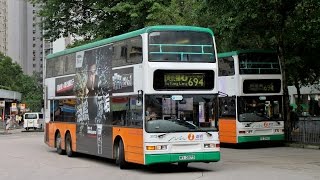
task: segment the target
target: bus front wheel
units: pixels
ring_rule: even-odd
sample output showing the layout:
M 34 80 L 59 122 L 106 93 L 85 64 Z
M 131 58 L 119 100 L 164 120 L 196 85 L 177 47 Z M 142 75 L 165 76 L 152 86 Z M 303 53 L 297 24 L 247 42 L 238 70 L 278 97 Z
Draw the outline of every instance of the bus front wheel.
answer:
M 116 164 L 119 165 L 120 169 L 126 169 L 127 167 L 127 162 L 125 160 L 125 154 L 123 142 L 124 141 L 120 140 L 117 147 L 116 148 Z

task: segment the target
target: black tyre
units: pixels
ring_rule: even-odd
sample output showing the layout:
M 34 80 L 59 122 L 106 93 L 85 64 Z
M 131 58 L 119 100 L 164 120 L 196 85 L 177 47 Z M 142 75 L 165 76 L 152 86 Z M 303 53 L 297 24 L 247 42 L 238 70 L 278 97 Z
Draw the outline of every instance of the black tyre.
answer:
M 178 165 L 178 167 L 182 169 L 186 169 L 188 167 L 188 163 L 186 162 L 179 162 Z
M 120 169 L 126 169 L 128 166 L 127 162 L 125 160 L 125 154 L 123 142 L 124 141 L 120 140 L 118 146 L 116 148 L 116 164 L 119 165 Z
M 74 152 L 72 150 L 72 141 L 71 136 L 68 132 L 66 135 L 65 141 L 65 145 L 66 153 L 68 157 L 72 157 L 74 156 Z
M 61 141 L 62 141 L 60 133 L 59 132 L 56 136 L 55 141 L 56 146 L 56 150 L 58 154 L 63 155 L 64 153 L 64 151 L 61 147 Z

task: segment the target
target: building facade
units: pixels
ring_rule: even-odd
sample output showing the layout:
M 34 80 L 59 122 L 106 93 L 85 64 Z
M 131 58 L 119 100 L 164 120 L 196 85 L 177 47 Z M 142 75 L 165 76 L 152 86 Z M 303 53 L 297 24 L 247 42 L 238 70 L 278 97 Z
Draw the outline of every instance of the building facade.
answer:
M 37 5 L 31 4 L 26 0 L 0 0 L 0 51 L 6 55 L 12 58 L 13 61 L 18 63 L 22 68 L 25 74 L 31 75 L 35 72 L 39 72 L 42 76 L 43 70 L 43 65 L 44 59 L 46 55 L 52 53 L 52 43 L 48 42 L 43 39 L 43 32 L 40 28 L 39 24 L 42 20 L 37 15 L 39 8 Z
M 0 0 L 0 52 L 5 53 L 3 54 L 7 55 L 8 47 L 8 25 L 7 18 L 8 20 L 7 5 L 7 0 Z

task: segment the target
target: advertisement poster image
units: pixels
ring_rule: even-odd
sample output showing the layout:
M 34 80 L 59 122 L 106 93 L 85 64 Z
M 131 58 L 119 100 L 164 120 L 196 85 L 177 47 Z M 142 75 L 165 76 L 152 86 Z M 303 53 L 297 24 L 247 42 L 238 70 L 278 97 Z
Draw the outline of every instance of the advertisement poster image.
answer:
M 67 76 L 69 77 L 56 78 L 55 82 L 56 86 L 55 92 L 56 96 L 74 96 L 74 90 L 73 92 L 74 86 L 74 76 Z
M 92 138 L 93 137 L 97 138 L 95 149 L 97 154 L 102 154 L 102 137 L 103 131 L 102 124 L 110 124 L 111 120 L 109 116 L 110 116 L 110 101 L 109 97 L 112 89 L 112 76 L 111 74 L 112 70 L 111 66 L 112 52 L 112 46 L 107 45 L 102 47 L 82 52 L 78 52 L 76 55 L 77 58 L 76 63 L 76 71 L 75 84 L 74 89 L 77 96 L 76 111 L 76 115 L 78 123 L 78 127 L 79 136 Z
M 134 91 L 133 82 L 133 67 L 129 67 L 131 68 L 128 68 L 113 70 L 112 80 L 113 82 L 112 89 L 113 87 L 113 93 L 114 93 L 133 92 Z

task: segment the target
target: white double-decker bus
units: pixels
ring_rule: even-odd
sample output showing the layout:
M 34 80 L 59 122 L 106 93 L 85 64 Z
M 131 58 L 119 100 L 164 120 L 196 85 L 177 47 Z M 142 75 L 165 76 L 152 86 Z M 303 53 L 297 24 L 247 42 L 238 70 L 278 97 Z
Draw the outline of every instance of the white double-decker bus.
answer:
M 263 50 L 244 50 L 222 53 L 218 53 L 219 73 L 219 89 L 220 93 L 219 102 L 219 112 L 220 116 L 219 121 L 220 141 L 223 143 L 230 143 L 235 144 L 239 143 L 265 141 L 284 141 L 283 101 L 282 78 L 280 64 L 276 52 Z
M 45 142 L 51 147 L 56 148 L 59 154 L 66 153 L 69 157 L 78 152 L 114 159 L 121 168 L 125 168 L 128 162 L 147 165 L 161 163 L 176 163 L 180 166 L 185 167 L 191 162 L 215 162 L 220 160 L 220 145 L 217 127 L 218 117 L 218 78 L 217 56 L 214 38 L 212 31 L 206 28 L 185 26 L 152 26 L 132 32 L 70 49 L 48 56 L 45 81 L 46 91 L 46 125 Z

